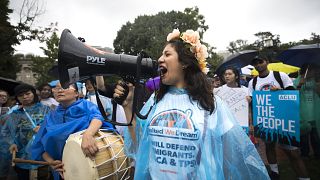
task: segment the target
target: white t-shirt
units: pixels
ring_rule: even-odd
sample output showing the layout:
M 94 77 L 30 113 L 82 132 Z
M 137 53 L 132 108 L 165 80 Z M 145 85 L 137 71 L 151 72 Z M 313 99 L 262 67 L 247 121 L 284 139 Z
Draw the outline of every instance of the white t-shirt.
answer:
M 267 76 L 263 78 L 257 77 L 257 82 L 255 88 L 255 89 L 253 87 L 253 79 L 250 80 L 248 87 L 248 92 L 249 96 L 252 96 L 253 91 L 255 90 L 257 91 L 269 91 L 271 87 L 271 86 L 275 86 L 279 88 L 281 88 L 281 87 L 277 80 L 275 79 L 273 71 L 270 71 L 268 76 Z M 290 86 L 293 86 L 293 82 L 292 81 L 288 75 L 282 72 L 279 72 L 280 74 L 281 79 L 283 83 L 284 88 L 286 88 Z
M 242 88 L 246 89 L 248 88 L 242 85 L 239 87 L 230 87 L 226 85 L 228 84 L 225 84 L 217 88 L 214 88 L 213 93 L 216 94 L 221 90 L 222 90 L 222 89 L 227 91 L 228 90 L 235 88 Z

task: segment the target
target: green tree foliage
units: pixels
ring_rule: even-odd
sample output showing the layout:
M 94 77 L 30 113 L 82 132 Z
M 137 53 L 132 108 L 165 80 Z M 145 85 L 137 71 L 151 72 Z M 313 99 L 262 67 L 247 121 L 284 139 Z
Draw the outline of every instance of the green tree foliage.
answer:
M 114 50 L 116 54 L 123 53 L 132 55 L 136 55 L 140 52 L 143 51 L 147 53 L 150 57 L 155 59 L 159 57 L 166 41 L 166 37 L 168 33 L 172 32 L 173 29 L 178 28 L 181 32 L 190 29 L 198 30 L 202 37 L 203 33 L 209 28 L 205 24 L 204 16 L 199 15 L 199 10 L 196 6 L 195 8 L 186 8 L 184 12 L 170 11 L 172 12 L 159 12 L 158 14 L 149 16 L 149 15 L 138 16 L 133 23 L 128 22 L 119 30 L 116 38 L 113 43 L 115 50 Z
M 1 10 L 0 11 L 0 65 L 1 63 L 0 70 L 0 76 L 8 78 L 15 79 L 16 77 L 16 72 L 20 71 L 20 67 L 17 62 L 17 59 L 13 57 L 14 50 L 13 46 L 17 44 L 18 44 L 17 33 L 14 26 L 11 25 L 9 21 L 9 14 L 13 12 L 9 7 L 9 0 L 1 0 L 0 3 Z
M 280 48 L 279 46 L 280 51 L 286 50 L 294 46 L 300 45 L 303 44 L 313 44 L 320 43 L 320 35 L 317 34 L 313 32 L 312 34 L 311 32 L 311 35 L 309 39 L 303 39 L 297 42 L 292 42 L 284 43 L 280 44 Z
M 32 65 L 32 71 L 36 73 L 37 74 L 35 77 L 37 80 L 36 86 L 49 82 L 55 78 L 48 74 L 49 70 L 55 65 L 55 62 L 58 58 L 58 52 L 59 38 L 56 32 L 57 31 L 53 31 L 51 36 L 46 38 L 45 43 L 46 43 L 46 47 L 41 47 L 41 48 L 44 52 L 44 54 L 48 57 L 43 57 L 37 56 L 32 58 L 33 63 L 32 61 L 31 67 Z
M 228 51 L 232 53 L 234 53 L 239 52 L 245 50 L 250 50 L 248 49 L 252 48 L 250 44 L 246 43 L 249 41 L 245 40 L 239 39 L 238 40 L 230 42 L 228 47 L 227 48 Z
M 182 33 L 188 29 L 198 30 L 201 38 L 203 35 L 209 28 L 205 23 L 205 17 L 199 13 L 198 7 L 192 8 L 187 8 L 182 12 L 177 11 L 163 12 L 159 12 L 158 14 L 149 16 L 149 15 L 138 16 L 135 20 L 134 23 L 128 22 L 124 25 L 121 28 L 118 32 L 113 44 L 115 49 L 115 53 L 119 54 L 123 53 L 125 54 L 136 55 L 142 51 L 146 52 L 152 59 L 158 59 L 160 56 L 164 47 L 168 33 L 172 32 L 172 30 L 178 28 Z M 209 60 L 211 72 L 215 70 L 211 68 L 215 67 L 220 63 L 221 57 L 220 57 L 212 51 L 215 49 L 206 43 L 202 42 L 207 45 L 209 50 Z
M 258 39 L 253 42 L 254 43 L 248 44 L 247 40 L 238 39 L 238 40 L 230 42 L 228 47 L 227 48 L 229 52 L 233 53 L 245 50 L 260 50 L 260 51 L 271 46 L 274 47 L 279 47 L 281 43 L 279 35 L 275 35 L 270 32 L 259 32 L 254 34 L 257 38 Z M 269 46 L 268 43 L 267 45 L 268 41 L 272 43 Z
M 241 39 L 234 41 L 230 42 L 228 47 L 227 48 L 229 52 L 233 53 L 242 51 L 247 50 L 255 50 L 259 51 L 259 54 L 269 58 L 271 61 L 277 54 L 277 52 L 280 52 L 281 46 L 280 36 L 279 35 L 275 35 L 270 32 L 266 31 L 267 32 L 259 32 L 254 34 L 257 38 L 253 43 L 249 44 L 248 45 L 247 40 L 243 40 Z
M 267 48 L 265 47 L 270 47 L 270 45 L 276 47 L 278 47 L 279 46 L 281 42 L 280 39 L 280 35 L 275 35 L 270 32 L 266 31 L 268 32 L 259 32 L 253 35 L 255 35 L 258 39 L 254 42 L 253 46 L 254 44 L 256 48 L 261 50 L 262 49 Z M 272 44 L 269 44 L 268 46 L 267 42 L 270 41 L 271 39 Z
M 208 57 L 207 61 L 209 65 L 208 64 L 210 71 L 209 69 L 208 75 L 209 77 L 213 77 L 214 75 L 214 73 L 219 66 L 220 65 L 221 65 L 223 61 L 223 57 L 219 55 L 212 50 L 213 49 L 211 46 L 211 50 L 208 51 L 212 53 L 209 54 L 209 59 Z
M 249 43 L 248 45 L 246 40 L 238 40 L 230 42 L 228 47 L 227 48 L 229 52 L 233 53 L 245 50 L 258 50 L 260 54 L 267 57 L 270 61 L 275 62 L 279 62 L 276 58 L 280 53 L 294 46 L 300 45 L 303 44 L 313 44 L 320 43 L 320 35 L 317 34 L 313 32 L 310 37 L 309 39 L 303 39 L 297 42 L 293 41 L 286 43 L 281 43 L 280 36 L 281 35 L 275 35 L 270 32 L 259 32 L 253 35 L 257 36 L 257 40 L 250 44 Z M 268 45 L 267 40 L 271 40 L 272 44 Z
M 258 38 L 254 43 L 250 44 L 247 44 L 247 40 L 238 40 L 230 42 L 228 48 L 227 46 L 228 51 L 232 53 L 237 52 L 244 50 L 258 50 L 262 51 L 268 49 L 273 48 L 273 50 L 280 52 L 284 50 L 286 50 L 294 46 L 300 45 L 303 44 L 311 44 L 320 43 L 320 35 L 317 34 L 313 32 L 310 37 L 309 39 L 304 39 L 297 41 L 298 42 L 293 41 L 286 43 L 281 43 L 280 36 L 281 35 L 275 35 L 270 32 L 259 32 L 255 34 L 254 35 Z M 266 46 L 266 40 L 271 40 L 272 42 L 272 47 Z
M 39 0 L 23 0 L 21 7 L 18 11 L 19 19 L 15 26 L 9 22 L 9 14 L 13 13 L 13 10 L 9 9 L 9 0 L 1 0 L 0 3 L 1 10 L 0 11 L 0 65 L 0 76 L 15 79 L 17 72 L 21 71 L 21 66 L 19 65 L 17 60 L 18 58 L 13 56 L 14 50 L 13 46 L 20 44 L 21 41 L 28 40 L 38 40 L 44 43 L 47 33 L 52 31 L 51 27 L 34 27 L 33 24 L 37 17 L 41 16 L 44 12 L 44 8 L 40 5 Z

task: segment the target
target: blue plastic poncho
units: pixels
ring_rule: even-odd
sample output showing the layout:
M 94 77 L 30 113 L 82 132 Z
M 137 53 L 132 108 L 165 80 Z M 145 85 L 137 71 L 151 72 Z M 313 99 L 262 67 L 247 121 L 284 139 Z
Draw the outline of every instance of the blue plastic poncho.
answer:
M 315 78 L 307 78 L 299 91 L 300 95 L 300 124 L 301 134 L 304 134 L 310 132 L 312 127 L 312 123 L 316 128 L 320 136 L 320 98 L 318 92 L 317 94 L 317 89 L 316 82 Z M 301 76 L 297 76 L 299 77 L 294 81 L 295 88 L 298 85 L 301 78 Z
M 8 118 L 9 117 L 5 115 L 1 115 L 0 118 L 0 177 L 4 177 L 8 175 L 11 163 L 11 155 L 9 151 L 9 150 L 11 139 L 9 130 L 4 129 L 4 125 Z
M 34 139 L 35 132 L 33 130 L 35 126 L 40 125 L 43 121 L 44 116 L 50 111 L 50 107 L 40 104 L 42 103 L 36 103 L 35 105 L 28 107 L 24 107 L 25 111 L 22 109 L 18 109 L 14 110 L 9 114 L 2 116 L 1 119 L 6 119 L 3 127 L 1 131 L 2 135 L 6 137 L 6 141 L 10 144 L 16 144 L 18 148 L 18 152 L 16 152 L 16 157 L 24 159 L 31 159 L 31 153 L 29 149 Z M 19 163 L 15 165 L 23 169 L 33 169 L 39 167 L 30 164 Z
M 32 159 L 37 160 L 43 160 L 42 155 L 46 151 L 54 160 L 62 160 L 62 155 L 64 146 L 67 139 L 69 135 L 88 128 L 92 119 L 97 119 L 103 121 L 103 118 L 97 106 L 91 102 L 83 99 L 79 99 L 66 108 L 60 105 L 53 111 L 46 116 L 44 122 L 41 127 L 32 145 Z M 113 129 L 111 123 L 103 122 L 102 128 L 107 129 Z M 56 172 L 52 172 L 55 180 L 59 179 L 59 174 Z
M 90 123 L 92 119 L 97 119 L 103 121 L 103 118 L 98 109 L 96 105 L 86 100 L 80 99 L 75 102 L 66 108 L 60 105 L 56 109 L 56 110 L 49 113 L 45 118 L 45 120 L 40 129 L 36 137 L 32 146 L 32 159 L 37 160 L 43 160 L 42 155 L 46 151 L 53 159 L 57 160 L 61 160 L 64 146 L 66 141 L 70 134 L 83 130 L 89 127 Z M 105 128 L 112 129 L 112 125 L 104 121 L 102 127 Z
M 236 122 L 233 116 L 219 97 L 215 97 L 216 107 L 215 111 L 211 114 L 199 107 L 198 103 L 190 99 L 185 89 L 178 89 L 171 87 L 168 92 L 161 101 L 154 105 L 146 121 L 138 119 L 136 129 L 138 142 L 137 145 L 132 142 L 128 129 L 125 134 L 125 148 L 127 155 L 135 159 L 136 166 L 135 173 L 135 179 L 246 179 L 269 179 L 266 169 L 255 147 L 242 129 Z M 154 94 L 144 106 L 141 114 L 145 114 L 154 103 Z
M 9 175 L 10 165 L 11 167 L 12 156 L 9 151 L 10 143 L 11 143 L 11 139 L 9 130 L 4 128 L 5 123 L 9 118 L 7 115 L 3 114 L 4 115 L 0 115 L 0 177 L 5 177 Z M 15 107 L 10 108 L 8 112 L 5 114 L 9 114 L 11 113 L 15 110 L 17 110 L 19 106 L 17 105 L 13 106 Z

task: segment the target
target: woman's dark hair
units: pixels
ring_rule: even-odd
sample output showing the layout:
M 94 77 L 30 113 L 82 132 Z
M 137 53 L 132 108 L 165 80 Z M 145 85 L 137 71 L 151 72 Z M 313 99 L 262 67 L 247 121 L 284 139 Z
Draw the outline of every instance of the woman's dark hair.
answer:
M 201 107 L 211 113 L 215 110 L 215 104 L 212 89 L 212 84 L 208 82 L 207 77 L 201 70 L 197 60 L 194 53 L 192 53 L 188 47 L 188 44 L 179 39 L 175 39 L 177 40 L 172 40 L 167 43 L 171 45 L 176 51 L 178 55 L 178 60 L 184 67 L 184 80 L 186 84 L 186 89 L 192 100 L 198 101 Z M 164 84 L 160 81 L 160 87 L 157 93 L 156 98 L 156 102 L 159 102 L 164 96 L 167 93 L 169 86 Z
M 45 84 L 41 84 L 40 87 L 39 85 L 37 89 L 40 91 L 42 91 L 44 87 L 48 86 L 48 88 L 49 86 L 51 90 L 53 88 L 47 83 L 43 83 Z
M 224 69 L 222 76 L 223 74 L 223 79 L 225 83 L 224 75 L 227 70 L 231 70 L 235 75 L 236 80 L 235 80 L 237 84 L 237 87 L 241 87 L 240 80 L 240 74 L 239 70 L 232 66 L 228 66 L 230 67 L 226 67 L 225 70 Z
M 17 97 L 18 95 L 25 92 L 30 91 L 33 93 L 34 97 L 33 103 L 37 103 L 39 102 L 39 98 L 36 92 L 36 89 L 32 86 L 28 84 L 21 84 L 17 86 L 14 89 L 15 96 L 18 103 L 21 104 L 21 101 L 20 103 Z
M 45 84 L 40 84 L 42 85 L 38 86 L 37 90 L 42 91 L 45 87 L 49 87 L 50 89 L 50 93 L 49 97 L 53 97 L 52 87 L 47 83 L 43 83 Z

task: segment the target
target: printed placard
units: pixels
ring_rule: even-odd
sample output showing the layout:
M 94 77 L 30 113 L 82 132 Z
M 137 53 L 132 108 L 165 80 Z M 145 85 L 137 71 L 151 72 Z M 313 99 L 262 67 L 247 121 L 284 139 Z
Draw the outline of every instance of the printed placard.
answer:
M 239 123 L 245 130 L 247 133 L 248 131 L 248 103 L 246 99 L 248 92 L 247 88 L 218 88 L 214 93 L 219 96 L 222 100 L 224 100 L 234 116 Z
M 254 91 L 252 96 L 253 110 L 253 118 L 254 132 L 256 137 L 259 137 L 268 141 L 277 142 L 283 144 L 294 146 L 299 146 L 300 140 L 300 108 L 299 91 L 291 91 Z

